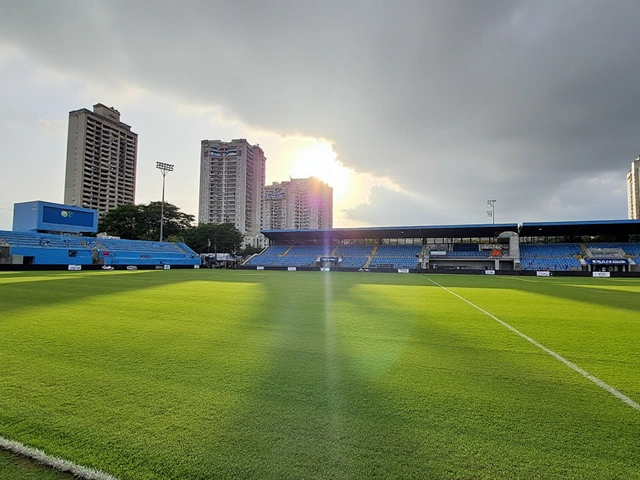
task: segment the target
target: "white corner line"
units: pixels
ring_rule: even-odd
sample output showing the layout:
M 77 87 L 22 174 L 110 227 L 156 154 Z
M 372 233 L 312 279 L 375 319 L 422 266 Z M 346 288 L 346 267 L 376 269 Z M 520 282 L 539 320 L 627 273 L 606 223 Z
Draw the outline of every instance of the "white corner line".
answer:
M 640 411 L 640 404 L 591 374 L 538 342 L 530 337 L 526 335 L 497 317 L 447 288 L 441 285 L 425 275 L 421 275 L 425 278 L 437 286 L 468 304 L 491 318 L 506 328 L 510 330 L 537 347 L 558 360 L 567 366 L 583 376 L 636 410 Z
M 40 463 L 60 471 L 69 473 L 79 478 L 87 480 L 117 480 L 116 478 L 106 473 L 76 464 L 68 460 L 49 455 L 38 449 L 27 446 L 16 441 L 10 440 L 0 435 L 0 449 L 7 450 L 18 455 L 32 459 Z

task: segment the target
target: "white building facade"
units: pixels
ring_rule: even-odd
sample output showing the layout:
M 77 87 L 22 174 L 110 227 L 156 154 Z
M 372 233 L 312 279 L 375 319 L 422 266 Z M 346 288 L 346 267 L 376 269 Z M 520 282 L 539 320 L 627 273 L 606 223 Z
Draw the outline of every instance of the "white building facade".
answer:
M 95 104 L 92 112 L 86 109 L 70 111 L 69 118 L 64 198 L 65 204 L 98 210 L 100 217 L 112 209 L 124 204 L 135 204 L 138 135 L 132 131 L 130 126 L 121 122 L 119 111 L 101 104 Z
M 263 246 L 265 241 L 260 232 L 262 228 L 262 210 L 264 197 L 265 169 L 266 160 L 263 150 L 257 145 L 252 145 L 245 139 L 235 139 L 229 142 L 218 140 L 202 140 L 201 145 L 201 158 L 199 212 L 198 216 L 199 224 L 214 223 L 232 223 L 245 237 L 245 245 Z
M 264 230 L 277 229 L 324 229 L 333 227 L 333 188 L 315 177 L 302 179 L 292 179 L 288 181 L 276 182 L 265 187 L 265 197 L 263 219 Z
M 628 207 L 628 219 L 640 219 L 640 155 L 636 160 L 631 163 L 631 169 L 627 176 Z

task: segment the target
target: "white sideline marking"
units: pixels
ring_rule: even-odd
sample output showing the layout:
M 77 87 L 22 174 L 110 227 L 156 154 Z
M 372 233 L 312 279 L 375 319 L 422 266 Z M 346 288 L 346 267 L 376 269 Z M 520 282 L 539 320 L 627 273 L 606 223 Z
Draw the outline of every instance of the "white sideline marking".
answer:
M 427 280 L 475 308 L 496 321 L 500 324 L 534 345 L 591 381 L 633 408 L 640 411 L 640 405 L 622 393 L 578 366 L 531 338 L 492 314 L 452 291 L 436 282 L 430 278 L 423 275 Z
M 77 477 L 87 480 L 117 480 L 116 478 L 106 473 L 76 464 L 70 461 L 49 455 L 38 449 L 30 447 L 15 441 L 10 440 L 0 435 L 0 448 L 4 449 L 19 455 L 30 458 L 40 463 L 51 467 L 60 471 L 70 473 Z

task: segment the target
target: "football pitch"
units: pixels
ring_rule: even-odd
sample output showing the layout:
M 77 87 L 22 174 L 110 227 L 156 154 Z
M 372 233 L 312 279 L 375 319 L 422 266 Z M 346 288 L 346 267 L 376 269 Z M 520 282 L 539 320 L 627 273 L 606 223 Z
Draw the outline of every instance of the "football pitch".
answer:
M 0 272 L 0 436 L 122 479 L 298 478 L 589 479 L 640 479 L 640 279 L 584 278 L 198 270 L 59 272 Z M 23 467 L 0 451 L 0 478 L 20 478 Z M 69 478 L 45 469 L 28 478 Z

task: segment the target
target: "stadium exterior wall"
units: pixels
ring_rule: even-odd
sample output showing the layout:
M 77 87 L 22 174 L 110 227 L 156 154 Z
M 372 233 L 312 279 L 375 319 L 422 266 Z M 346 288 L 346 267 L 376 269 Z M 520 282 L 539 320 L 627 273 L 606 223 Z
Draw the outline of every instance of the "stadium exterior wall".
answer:
M 108 266 L 100 265 L 79 265 L 82 271 L 100 271 L 123 270 L 163 270 L 186 269 L 198 269 L 200 265 L 126 265 L 121 265 Z M 13 264 L 0 264 L 0 272 L 5 271 L 68 271 L 70 264 L 43 264 L 35 265 Z
M 486 275 L 486 270 L 482 269 L 409 269 L 409 273 L 418 274 L 441 275 Z M 389 273 L 398 273 L 398 269 L 390 268 L 374 268 L 370 269 L 344 268 L 336 269 L 331 267 L 330 272 Z M 537 277 L 537 272 L 534 270 L 495 270 L 493 275 L 500 276 L 524 276 Z M 586 271 L 553 271 L 550 276 L 561 277 L 592 277 L 594 273 Z M 610 278 L 640 278 L 640 272 L 610 272 Z M 288 271 L 288 267 L 276 266 L 264 266 L 262 270 L 269 271 Z M 296 267 L 296 271 L 321 271 L 321 267 Z M 257 266 L 238 266 L 238 269 L 245 270 L 256 270 Z
M 91 265 L 93 262 L 93 253 L 91 249 L 74 249 L 64 248 L 42 247 L 35 247 L 19 246 L 11 248 L 11 255 L 16 255 L 32 259 L 31 263 L 43 265 L 67 265 L 71 264 L 78 265 Z

